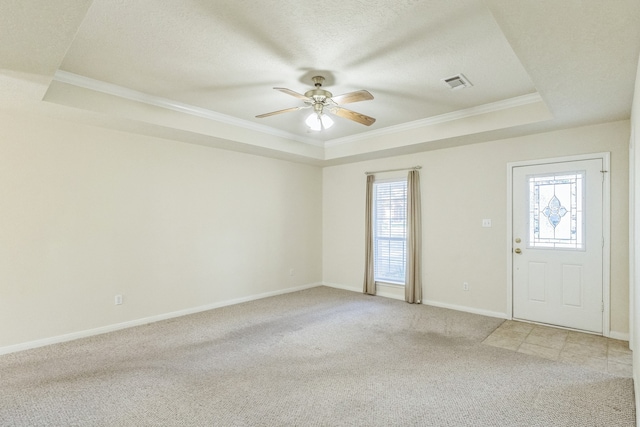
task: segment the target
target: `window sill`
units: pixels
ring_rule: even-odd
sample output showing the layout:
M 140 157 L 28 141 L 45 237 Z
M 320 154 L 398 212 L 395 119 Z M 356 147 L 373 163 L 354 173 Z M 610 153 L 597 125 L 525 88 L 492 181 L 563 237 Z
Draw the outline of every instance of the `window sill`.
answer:
M 402 283 L 397 283 L 380 281 L 376 281 L 375 284 L 378 286 L 392 287 L 399 288 L 404 288 L 406 284 Z

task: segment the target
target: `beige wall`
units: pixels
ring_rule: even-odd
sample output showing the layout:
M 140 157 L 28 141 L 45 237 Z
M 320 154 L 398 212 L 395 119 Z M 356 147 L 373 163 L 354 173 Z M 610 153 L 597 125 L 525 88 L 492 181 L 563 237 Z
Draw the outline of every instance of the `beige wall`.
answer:
M 494 314 L 506 312 L 506 164 L 513 161 L 603 151 L 611 151 L 612 229 L 611 329 L 624 335 L 628 330 L 628 156 L 629 122 L 625 121 L 320 169 L 315 167 L 32 116 L 2 114 L 0 132 L 0 349 L 21 344 L 253 296 L 293 289 L 321 282 L 361 290 L 363 265 L 364 171 L 420 164 L 424 219 L 424 295 L 427 302 Z M 481 228 L 482 218 L 492 218 L 493 228 Z M 124 305 L 114 306 L 114 295 L 123 294 Z M 472 290 L 463 293 L 461 282 L 468 281 Z M 397 289 L 384 289 L 388 295 L 402 295 Z
M 42 118 L 2 114 L 0 132 L 0 348 L 8 346 L 265 293 L 321 282 L 321 195 L 322 176 L 320 168 Z M 123 294 L 124 305 L 114 306 L 114 295 Z
M 640 316 L 638 312 L 640 308 L 640 210 L 637 206 L 640 199 L 640 84 L 640 60 L 639 60 L 636 77 L 631 119 L 630 154 L 630 227 L 633 239 L 630 245 L 631 258 L 630 271 L 630 311 L 631 347 L 634 351 L 633 354 L 634 382 L 636 402 L 636 408 L 640 407 L 640 352 L 638 348 L 640 344 Z M 640 427 L 640 417 L 636 424 Z
M 611 330 L 624 336 L 628 331 L 628 156 L 629 121 L 571 129 L 511 139 L 425 152 L 416 154 L 325 168 L 323 174 L 323 277 L 326 284 L 361 290 L 364 264 L 364 205 L 365 171 L 422 165 L 421 180 L 423 215 L 423 295 L 425 302 L 494 315 L 506 314 L 507 308 L 506 270 L 507 239 L 507 162 L 607 151 L 611 152 Z M 482 218 L 492 219 L 492 228 L 481 228 Z M 394 289 L 382 289 L 388 295 L 402 295 Z M 465 281 L 470 284 L 470 291 L 464 292 L 461 285 Z

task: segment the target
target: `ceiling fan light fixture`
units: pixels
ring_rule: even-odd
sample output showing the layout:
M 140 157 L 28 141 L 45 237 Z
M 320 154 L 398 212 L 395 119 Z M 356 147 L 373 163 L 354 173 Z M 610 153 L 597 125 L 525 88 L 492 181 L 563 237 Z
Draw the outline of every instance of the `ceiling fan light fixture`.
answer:
M 319 114 L 315 112 L 310 114 L 305 121 L 306 125 L 312 130 L 316 131 L 320 131 L 324 129 L 328 129 L 333 126 L 334 122 L 327 114 Z

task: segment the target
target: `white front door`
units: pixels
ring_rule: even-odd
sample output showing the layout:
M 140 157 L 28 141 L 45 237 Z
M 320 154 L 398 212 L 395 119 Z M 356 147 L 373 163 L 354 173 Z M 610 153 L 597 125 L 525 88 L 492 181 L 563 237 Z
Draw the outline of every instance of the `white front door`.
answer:
M 603 334 L 603 175 L 603 158 L 512 167 L 512 228 L 513 318 L 599 333 Z

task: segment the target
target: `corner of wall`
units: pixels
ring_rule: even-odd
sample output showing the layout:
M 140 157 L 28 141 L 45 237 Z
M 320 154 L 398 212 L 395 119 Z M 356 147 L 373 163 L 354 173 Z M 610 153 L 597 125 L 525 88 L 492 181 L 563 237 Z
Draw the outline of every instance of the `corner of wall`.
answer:
M 640 293 L 638 289 L 640 282 L 638 275 L 640 268 L 640 218 L 640 209 L 636 209 L 636 201 L 640 200 L 640 174 L 636 173 L 640 165 L 640 150 L 636 149 L 640 140 L 640 59 L 639 57 L 636 76 L 630 123 L 631 129 L 630 134 L 629 157 L 630 161 L 629 167 L 630 171 L 629 176 L 629 201 L 630 205 L 629 220 L 630 235 L 629 286 L 629 297 L 630 301 L 629 314 L 630 346 L 633 350 L 640 341 L 640 318 L 638 314 Z M 640 408 L 640 351 L 633 351 L 633 374 L 636 408 Z M 636 417 L 636 424 L 640 427 L 640 417 Z

